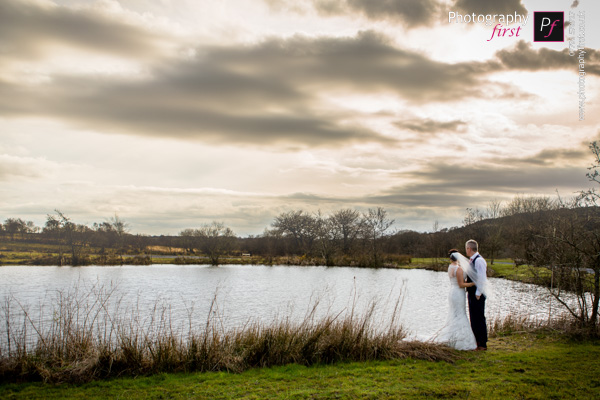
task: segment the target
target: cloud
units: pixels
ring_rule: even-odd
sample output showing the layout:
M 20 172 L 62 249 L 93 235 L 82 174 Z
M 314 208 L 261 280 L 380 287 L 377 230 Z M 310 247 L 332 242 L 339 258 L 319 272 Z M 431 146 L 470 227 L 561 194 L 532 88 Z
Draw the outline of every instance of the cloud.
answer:
M 502 167 L 466 166 L 441 163 L 435 166 L 403 175 L 418 180 L 418 182 L 392 188 L 368 197 L 373 204 L 385 204 L 409 207 L 465 207 L 484 204 L 488 199 L 501 196 L 508 197 L 521 193 L 549 193 L 558 188 L 569 190 L 579 190 L 587 188 L 586 168 L 570 167 L 540 167 L 530 166 L 526 168 Z
M 401 22 L 408 27 L 416 27 L 430 24 L 437 18 L 440 7 L 440 3 L 436 0 L 382 0 L 378 1 L 366 0 L 312 0 L 308 3 L 321 15 L 326 16 L 351 16 L 353 15 L 362 16 L 374 21 L 388 20 Z M 297 1 L 287 0 L 263 0 L 275 11 L 289 11 L 301 13 L 308 13 L 307 7 L 300 7 Z
M 363 15 L 372 20 L 397 20 L 402 21 L 405 25 L 410 27 L 424 25 L 429 25 L 437 15 L 439 5 L 436 0 L 386 0 L 382 1 L 362 0 L 347 0 L 343 1 L 335 0 L 313 0 L 313 4 L 318 11 L 323 14 L 344 15 L 352 13 L 357 13 Z
M 515 12 L 518 14 L 528 14 L 528 12 L 520 0 L 457 0 L 454 5 L 454 7 L 466 13 L 485 14 L 514 14 Z
M 569 50 L 565 49 L 558 51 L 543 47 L 537 50 L 533 49 L 531 44 L 520 40 L 513 48 L 500 50 L 495 54 L 498 59 L 506 69 L 536 71 L 540 70 L 567 69 L 571 70 L 576 74 L 578 70 L 578 61 L 577 57 L 579 53 L 577 51 L 575 56 L 569 56 Z M 589 74 L 600 75 L 600 51 L 595 49 L 585 48 L 585 71 Z
M 469 166 L 441 164 L 429 169 L 413 172 L 412 177 L 430 181 L 422 187 L 428 187 L 433 184 L 439 189 L 456 190 L 491 191 L 502 191 L 506 190 L 517 191 L 525 189 L 529 191 L 544 190 L 551 190 L 557 187 L 571 187 L 575 184 L 586 182 L 585 169 L 577 167 L 530 168 L 512 167 L 488 167 L 484 166 L 474 167 Z
M 537 154 L 531 157 L 525 158 L 509 158 L 502 161 L 513 165 L 517 164 L 528 165 L 540 165 L 540 166 L 561 164 L 578 162 L 587 157 L 589 152 L 585 151 L 582 149 L 546 149 L 541 151 Z
M 45 116 L 67 121 L 96 131 L 168 137 L 222 144 L 236 144 L 308 146 L 328 146 L 346 143 L 373 142 L 389 144 L 392 140 L 360 125 L 351 111 L 340 109 L 324 102 L 320 96 L 329 91 L 361 94 L 392 93 L 414 103 L 454 101 L 462 98 L 484 96 L 484 90 L 489 84 L 481 78 L 491 69 L 487 64 L 473 63 L 449 64 L 432 60 L 421 54 L 395 47 L 391 40 L 374 32 L 361 32 L 357 36 L 343 38 L 294 36 L 288 39 L 269 39 L 255 45 L 199 47 L 196 57 L 191 59 L 174 59 L 158 63 L 149 70 L 148 77 L 135 79 L 86 76 L 52 76 L 49 81 L 34 85 L 0 82 L 4 94 L 0 100 L 0 113 L 9 116 Z
M 436 134 L 449 131 L 458 132 L 466 126 L 466 122 L 459 120 L 454 120 L 443 122 L 430 119 L 409 119 L 394 123 L 397 127 L 419 133 Z
M 114 12 L 111 16 L 91 9 L 80 8 L 76 9 L 58 6 L 51 2 L 24 0 L 1 0 L 0 5 L 0 45 L 4 58 L 36 59 L 52 51 L 52 45 L 61 45 L 83 50 L 125 57 L 147 57 L 155 54 L 159 44 L 163 38 L 139 26 L 116 18 Z
M 45 177 L 57 168 L 55 164 L 42 159 L 31 158 L 27 157 L 20 157 L 4 154 L 0 154 L 0 181 L 8 181 L 41 178 Z

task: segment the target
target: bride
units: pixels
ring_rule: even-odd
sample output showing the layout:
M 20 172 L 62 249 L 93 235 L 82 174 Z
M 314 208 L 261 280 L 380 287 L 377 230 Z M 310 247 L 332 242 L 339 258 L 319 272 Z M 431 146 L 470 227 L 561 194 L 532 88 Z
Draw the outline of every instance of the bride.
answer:
M 451 285 L 448 297 L 449 305 L 449 309 L 446 324 L 440 332 L 438 336 L 438 341 L 445 343 L 458 350 L 473 350 L 477 348 L 477 344 L 468 319 L 466 311 L 466 303 L 465 288 L 476 285 L 472 282 L 469 283 L 465 282 L 467 273 L 469 270 L 469 261 L 455 249 L 449 251 L 451 262 L 448 268 L 448 273 Z

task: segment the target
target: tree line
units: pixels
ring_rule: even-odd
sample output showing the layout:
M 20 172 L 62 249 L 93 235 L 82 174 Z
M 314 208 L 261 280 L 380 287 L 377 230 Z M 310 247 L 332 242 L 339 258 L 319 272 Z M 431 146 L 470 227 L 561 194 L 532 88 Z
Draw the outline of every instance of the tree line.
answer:
M 261 235 L 240 238 L 221 221 L 183 230 L 176 236 L 146 236 L 129 234 L 129 225 L 116 215 L 106 221 L 89 226 L 75 223 L 59 209 L 47 216 L 45 225 L 41 228 L 19 218 L 8 218 L 0 226 L 0 235 L 7 240 L 55 244 L 59 249 L 58 264 L 82 265 L 91 262 L 90 254 L 96 255 L 95 263 L 123 263 L 124 254 L 142 254 L 159 245 L 164 251 L 183 251 L 185 255 L 202 254 L 213 264 L 219 264 L 224 256 L 248 254 L 262 257 L 262 262 L 270 263 L 277 257 L 298 257 L 295 262 L 300 263 L 309 259 L 315 264 L 375 267 L 408 263 L 412 257 L 435 257 L 445 264 L 448 248 L 463 248 L 465 240 L 473 238 L 478 241 L 483 254 L 493 264 L 497 258 L 511 258 L 519 265 L 526 265 L 540 282 L 550 287 L 553 294 L 582 325 L 597 327 L 600 289 L 600 193 L 595 187 L 569 198 L 519 195 L 505 203 L 494 199 L 484 208 L 467 208 L 462 226 L 440 229 L 437 221 L 430 232 L 391 229 L 394 222 L 383 207 L 363 211 L 347 208 L 327 214 L 294 210 L 280 213 Z M 594 141 L 589 147 L 595 159 L 586 177 L 595 185 L 600 184 L 600 146 Z M 579 300 L 575 306 L 564 301 L 565 290 L 577 294 Z
M 156 236 L 132 234 L 128 223 L 116 215 L 104 221 L 88 225 L 76 223 L 59 209 L 48 215 L 44 227 L 38 227 L 32 222 L 17 218 L 7 218 L 0 226 L 0 236 L 6 240 L 56 245 L 64 262 L 77 265 L 85 262 L 87 254 L 117 256 L 117 262 L 123 255 L 146 254 L 154 247 L 154 253 L 164 253 L 207 256 L 211 263 L 218 264 L 223 257 L 245 254 L 260 256 L 266 259 L 289 256 L 308 258 L 322 265 L 354 265 L 368 267 L 380 267 L 386 264 L 417 257 L 439 258 L 444 263 L 449 248 L 462 248 L 466 239 L 473 238 L 478 241 L 486 256 L 492 263 L 498 258 L 530 259 L 532 240 L 542 233 L 549 222 L 569 214 L 571 220 L 580 223 L 583 214 L 591 221 L 596 208 L 590 193 L 586 196 L 580 196 L 567 200 L 558 197 L 517 195 L 509 202 L 493 200 L 484 208 L 467 208 L 461 227 L 441 228 L 435 221 L 430 232 L 393 229 L 394 221 L 383 207 L 378 207 L 362 211 L 350 208 L 339 209 L 328 214 L 322 212 L 310 213 L 300 209 L 279 213 L 262 234 L 239 237 L 222 222 L 214 221 L 196 228 L 183 229 L 177 236 L 164 235 Z M 591 228 L 591 222 L 586 222 L 581 229 Z
M 112 264 L 132 263 L 123 256 L 148 254 L 151 248 L 160 247 L 163 252 L 185 257 L 202 255 L 212 264 L 227 262 L 222 258 L 247 254 L 259 257 L 260 263 L 281 263 L 281 257 L 292 257 L 289 263 L 370 267 L 390 266 L 410 263 L 411 258 L 424 257 L 437 259 L 441 268 L 447 264 L 447 251 L 451 248 L 461 249 L 467 239 L 476 238 L 483 254 L 491 265 L 499 258 L 509 258 L 533 272 L 536 282 L 548 286 L 556 297 L 582 325 L 597 326 L 600 294 L 600 208 L 597 204 L 600 194 L 593 189 L 569 199 L 519 195 L 507 202 L 492 201 L 484 208 L 467 209 L 462 226 L 442 229 L 435 222 L 430 233 L 391 229 L 394 221 L 382 207 L 362 211 L 349 208 L 341 209 L 328 214 L 294 210 L 280 213 L 262 234 L 240 238 L 222 222 L 213 222 L 197 228 L 184 229 L 176 236 L 144 236 L 129 233 L 129 225 L 116 215 L 106 221 L 89 226 L 75 223 L 59 210 L 47 216 L 46 224 L 41 228 L 20 219 L 8 218 L 1 224 L 0 233 L 5 240 L 53 245 L 60 255 L 47 261 L 57 265 Z M 575 306 L 564 301 L 566 292 L 577 294 L 579 300 Z M 198 263 L 196 258 L 187 258 L 189 262 Z M 600 180 L 599 174 L 591 177 Z

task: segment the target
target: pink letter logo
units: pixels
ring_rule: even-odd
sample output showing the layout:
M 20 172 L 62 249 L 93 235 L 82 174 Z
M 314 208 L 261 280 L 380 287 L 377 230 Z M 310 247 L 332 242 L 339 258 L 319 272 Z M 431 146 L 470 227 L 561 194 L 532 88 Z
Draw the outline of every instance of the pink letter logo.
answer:
M 564 12 L 534 12 L 534 42 L 564 42 Z

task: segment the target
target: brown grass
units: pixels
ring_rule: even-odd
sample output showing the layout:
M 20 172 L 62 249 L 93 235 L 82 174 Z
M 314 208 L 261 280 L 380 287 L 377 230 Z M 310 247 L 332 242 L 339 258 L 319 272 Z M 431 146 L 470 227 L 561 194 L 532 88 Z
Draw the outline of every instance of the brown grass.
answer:
M 190 316 L 186 326 L 173 326 L 168 304 L 156 303 L 152 315 L 144 318 L 136 309 L 124 313 L 113 288 L 94 288 L 87 293 L 58 293 L 50 319 L 42 316 L 34 321 L 26 307 L 13 298 L 6 299 L 0 308 L 5 320 L 5 329 L 0 331 L 0 382 L 31 381 L 41 380 L 47 382 L 83 382 L 126 375 L 133 376 L 164 372 L 217 371 L 239 372 L 256 367 L 265 367 L 295 363 L 304 365 L 323 364 L 347 361 L 383 360 L 409 357 L 430 360 L 442 360 L 453 362 L 459 354 L 446 346 L 404 341 L 405 334 L 396 317 L 400 310 L 400 299 L 396 303 L 394 314 L 385 328 L 373 319 L 378 305 L 374 300 L 363 314 L 356 313 L 353 306 L 348 312 L 316 318 L 317 300 L 300 323 L 286 319 L 267 325 L 251 321 L 237 329 L 225 329 L 218 311 L 216 294 L 206 321 L 199 327 Z
M 558 334 L 565 337 L 577 340 L 595 338 L 600 337 L 600 328 L 583 327 L 576 319 L 569 315 L 565 314 L 562 317 L 545 320 L 536 319 L 528 316 L 509 315 L 501 319 L 497 319 L 488 324 L 488 331 L 489 337 L 496 337 L 527 333 L 541 333 Z

